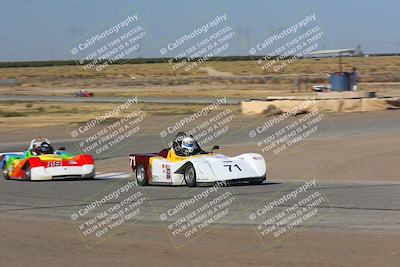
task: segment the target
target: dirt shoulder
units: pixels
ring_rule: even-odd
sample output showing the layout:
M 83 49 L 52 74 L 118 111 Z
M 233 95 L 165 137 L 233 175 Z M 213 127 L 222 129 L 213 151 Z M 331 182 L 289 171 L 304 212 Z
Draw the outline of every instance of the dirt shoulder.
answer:
M 269 249 L 264 248 L 253 228 L 244 226 L 220 227 L 195 240 L 183 248 L 176 249 L 167 235 L 163 226 L 157 225 L 130 225 L 117 235 L 90 249 L 86 248 L 71 222 L 62 220 L 48 220 L 3 216 L 0 222 L 1 232 L 1 239 L 0 248 L 2 255 L 0 262 L 1 266 L 144 266 L 322 266 L 397 266 L 400 259 L 400 255 L 398 249 L 400 245 L 400 234 L 396 232 L 390 232 L 374 230 L 366 232 L 354 230 L 326 229 L 315 229 L 311 228 L 297 232 L 289 238 Z M 31 261 L 35 258 L 41 260 Z

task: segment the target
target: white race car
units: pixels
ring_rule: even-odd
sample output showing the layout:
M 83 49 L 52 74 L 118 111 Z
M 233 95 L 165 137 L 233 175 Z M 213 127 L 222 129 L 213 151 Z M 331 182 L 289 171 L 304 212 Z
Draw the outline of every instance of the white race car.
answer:
M 187 153 L 187 155 L 181 155 L 174 146 L 168 149 L 164 149 L 157 153 L 130 154 L 130 165 L 132 169 L 136 174 L 137 182 L 141 185 L 155 184 L 178 185 L 196 186 L 197 183 L 210 183 L 219 181 L 238 182 L 244 181 L 253 184 L 262 184 L 266 179 L 267 170 L 265 161 L 262 155 L 254 153 L 247 153 L 232 157 L 227 156 L 220 154 L 214 154 L 212 151 L 220 147 L 215 145 L 211 152 L 202 151 L 194 140 L 196 149 L 195 153 Z

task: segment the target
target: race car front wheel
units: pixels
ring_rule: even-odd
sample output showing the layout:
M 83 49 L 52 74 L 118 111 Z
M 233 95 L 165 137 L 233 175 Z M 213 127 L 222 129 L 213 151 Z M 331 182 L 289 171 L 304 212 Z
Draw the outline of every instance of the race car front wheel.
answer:
M 145 169 L 143 165 L 139 164 L 136 168 L 136 178 L 139 185 L 144 186 L 148 184 L 147 176 L 146 173 Z
M 194 168 L 192 164 L 190 164 L 190 166 L 189 164 L 185 170 L 184 174 L 184 178 L 187 186 L 191 187 L 195 187 L 196 185 L 196 173 Z
M 263 176 L 263 177 L 255 179 L 250 180 L 249 183 L 253 185 L 259 185 L 264 184 L 262 183 L 266 180 L 266 176 Z

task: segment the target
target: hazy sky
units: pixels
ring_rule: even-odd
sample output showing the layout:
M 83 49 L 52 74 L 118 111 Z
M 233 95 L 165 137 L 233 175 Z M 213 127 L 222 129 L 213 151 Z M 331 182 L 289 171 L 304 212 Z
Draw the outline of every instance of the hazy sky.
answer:
M 40 60 L 61 59 L 73 59 L 67 45 L 84 34 L 119 16 L 129 9 L 134 8 L 145 24 L 155 43 L 159 42 L 183 29 L 197 20 L 220 8 L 224 9 L 228 15 L 231 23 L 236 27 L 241 29 L 242 34 L 247 32 L 249 40 L 259 39 L 265 33 L 278 26 L 283 24 L 308 8 L 313 10 L 329 35 L 331 48 L 351 48 L 361 45 L 365 53 L 388 52 L 398 52 L 400 39 L 400 1 L 394 0 L 373 1 L 369 0 L 333 0 L 329 1 L 315 0 L 196 0 L 83 0 L 1 0 L 0 17 L 0 61 Z M 158 49 L 148 49 L 143 55 L 156 57 L 160 56 Z

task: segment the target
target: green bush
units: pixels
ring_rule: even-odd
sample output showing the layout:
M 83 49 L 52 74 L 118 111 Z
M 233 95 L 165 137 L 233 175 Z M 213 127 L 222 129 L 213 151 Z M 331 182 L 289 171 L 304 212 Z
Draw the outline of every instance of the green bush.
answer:
M 11 117 L 22 117 L 26 116 L 26 114 L 22 112 L 12 112 L 4 111 L 0 110 L 0 117 L 6 117 L 4 118 Z

